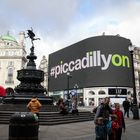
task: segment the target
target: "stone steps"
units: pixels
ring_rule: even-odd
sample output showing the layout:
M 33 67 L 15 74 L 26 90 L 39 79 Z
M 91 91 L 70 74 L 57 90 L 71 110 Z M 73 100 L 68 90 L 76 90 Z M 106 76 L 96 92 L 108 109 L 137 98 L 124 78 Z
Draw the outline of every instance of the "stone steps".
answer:
M 58 112 L 60 111 L 59 108 L 57 106 L 49 105 L 43 105 L 40 111 L 39 123 L 42 125 L 52 125 L 68 123 L 80 122 L 85 121 L 89 121 L 94 119 L 94 114 L 89 111 L 81 110 L 79 110 L 79 115 L 73 115 L 70 113 L 66 115 L 63 115 Z M 0 104 L 0 124 L 8 124 L 11 116 L 13 114 L 16 112 L 29 112 L 29 111 L 26 106 L 26 104 Z
M 0 111 L 6 111 L 21 112 L 25 112 L 29 111 L 26 106 L 28 105 L 25 104 L 0 104 Z M 48 105 L 43 105 L 40 111 L 43 112 L 58 112 L 59 110 L 58 106 Z
M 39 123 L 41 125 L 54 125 L 61 124 L 70 123 L 79 122 L 86 121 L 90 121 L 94 119 L 94 115 L 92 113 L 88 112 L 79 112 L 79 115 L 74 115 L 70 114 L 64 115 L 60 114 L 57 112 L 40 112 Z M 16 112 L 8 111 L 10 112 L 4 111 L 0 111 L 0 124 L 8 124 L 10 119 L 11 115 L 15 113 Z

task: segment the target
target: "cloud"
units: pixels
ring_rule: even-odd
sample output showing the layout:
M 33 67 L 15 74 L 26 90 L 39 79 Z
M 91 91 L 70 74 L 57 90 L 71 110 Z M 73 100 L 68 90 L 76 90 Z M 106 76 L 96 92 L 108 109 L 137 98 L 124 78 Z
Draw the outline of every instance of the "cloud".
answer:
M 33 25 L 37 26 L 41 26 L 44 28 L 49 30 L 50 28 L 53 29 L 53 33 L 57 33 L 55 31 L 65 30 L 71 23 L 74 16 L 77 10 L 77 7 L 79 3 L 79 0 L 57 0 L 35 0 L 26 1 L 28 0 L 21 1 L 17 0 L 13 0 L 8 3 L 9 6 L 8 7 L 13 10 L 16 15 L 18 11 L 19 16 L 26 18 L 27 21 Z
M 63 38 L 56 38 L 53 36 L 48 36 L 47 38 L 47 32 L 46 35 L 46 43 L 51 48 L 49 52 L 51 53 L 56 50 L 63 48 L 72 44 L 88 37 L 100 35 L 104 32 L 106 32 L 106 35 L 114 35 L 119 34 L 124 37 L 132 39 L 133 42 L 134 40 L 134 44 L 137 43 L 140 47 L 139 38 L 138 40 L 140 28 L 139 26 L 140 22 L 139 18 L 140 8 L 140 4 L 138 3 L 127 3 L 119 9 L 118 10 L 118 6 L 117 6 L 110 8 L 110 10 L 104 12 L 104 14 L 100 14 L 97 16 L 91 16 L 88 20 L 76 22 L 77 23 L 71 23 L 71 25 L 65 32 L 65 34 L 68 34 Z M 123 10 L 123 14 L 121 13 Z
M 139 28 L 140 20 L 139 16 L 140 10 L 140 2 L 138 1 L 129 1 L 126 3 L 121 2 L 120 8 L 118 3 L 117 5 L 110 7 L 106 7 L 107 10 L 104 9 L 100 14 L 98 11 L 96 11 L 98 15 L 91 15 L 91 16 L 88 20 L 79 22 L 73 26 L 71 26 L 70 33 L 72 39 L 70 40 L 82 39 L 93 36 L 101 35 L 104 31 L 106 34 L 107 35 L 114 35 L 119 34 L 124 37 L 128 38 L 132 40 L 132 43 L 137 44 L 135 45 L 140 46 L 140 42 L 138 38 L 139 37 L 140 27 Z M 73 35 L 72 33 L 74 32 L 75 34 Z
M 140 30 L 139 23 L 140 25 L 140 20 L 139 16 L 140 10 L 140 1 L 136 0 L 126 0 L 128 1 L 120 0 L 101 0 L 103 1 L 95 0 L 36 0 L 32 0 L 28 1 L 26 0 L 22 1 L 16 0 L 5 0 L 1 5 L 0 11 L 0 15 L 2 19 L 0 25 L 1 33 L 5 31 L 6 32 L 9 30 L 13 32 L 16 36 L 21 30 L 25 31 L 31 27 L 33 27 L 36 36 L 42 39 L 39 41 L 35 41 L 35 53 L 38 57 L 38 59 L 41 59 L 43 55 L 49 56 L 47 55 L 56 51 L 88 37 L 100 35 L 104 32 L 108 35 L 114 35 L 119 34 L 124 37 L 131 39 L 133 44 L 140 46 L 139 36 Z M 27 41 L 27 47 L 28 51 L 31 45 L 29 41 Z

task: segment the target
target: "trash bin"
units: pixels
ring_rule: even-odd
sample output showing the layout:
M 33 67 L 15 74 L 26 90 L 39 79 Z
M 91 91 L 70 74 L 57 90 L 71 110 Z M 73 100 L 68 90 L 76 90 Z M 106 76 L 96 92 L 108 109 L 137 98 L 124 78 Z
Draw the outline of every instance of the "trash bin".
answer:
M 9 140 L 38 140 L 38 131 L 39 125 L 38 120 L 34 115 L 33 113 L 27 112 L 18 112 L 14 114 L 13 114 L 10 119 L 9 126 Z

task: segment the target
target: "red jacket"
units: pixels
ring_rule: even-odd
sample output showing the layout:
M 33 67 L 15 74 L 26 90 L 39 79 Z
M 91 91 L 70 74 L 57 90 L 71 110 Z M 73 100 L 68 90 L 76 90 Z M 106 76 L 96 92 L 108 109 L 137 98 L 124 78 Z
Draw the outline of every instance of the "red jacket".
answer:
M 120 127 L 125 129 L 125 123 L 123 113 L 121 110 L 113 110 L 113 114 L 117 115 L 117 121 Z
M 119 128 L 119 126 L 118 122 L 112 121 L 112 129 L 115 130 Z

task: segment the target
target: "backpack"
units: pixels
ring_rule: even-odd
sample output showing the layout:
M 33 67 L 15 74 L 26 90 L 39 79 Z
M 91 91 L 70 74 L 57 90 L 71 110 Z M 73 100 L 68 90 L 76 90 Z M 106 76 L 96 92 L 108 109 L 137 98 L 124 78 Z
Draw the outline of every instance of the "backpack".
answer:
M 110 135 L 112 132 L 112 121 L 108 121 L 106 125 L 107 130 L 107 134 Z

